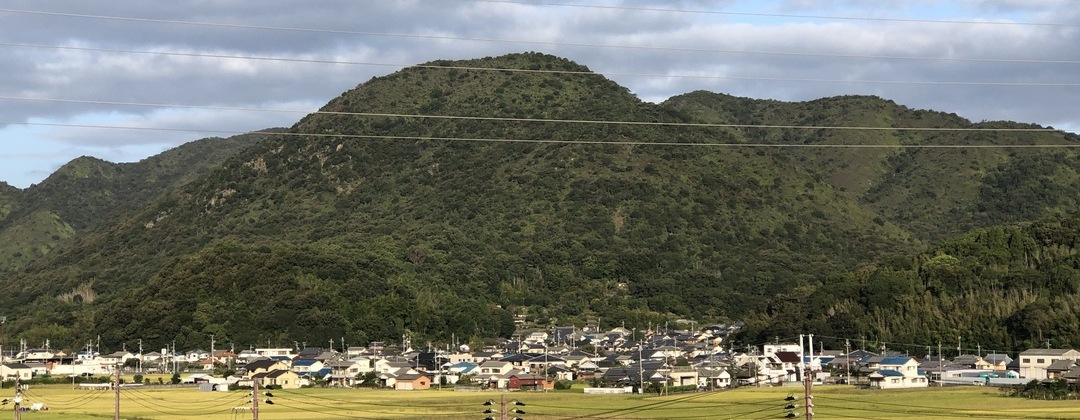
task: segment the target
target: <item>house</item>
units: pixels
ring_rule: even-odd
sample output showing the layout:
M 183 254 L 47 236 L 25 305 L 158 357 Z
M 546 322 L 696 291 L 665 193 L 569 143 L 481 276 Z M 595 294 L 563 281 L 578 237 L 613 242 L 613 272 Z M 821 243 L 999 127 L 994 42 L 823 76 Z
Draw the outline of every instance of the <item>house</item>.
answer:
M 421 373 L 407 373 L 398 375 L 394 384 L 394 390 L 419 390 L 430 389 L 431 383 L 431 379 L 428 375 Z
M 325 364 L 321 361 L 313 359 L 299 359 L 293 361 L 292 370 L 302 375 L 308 373 L 320 371 L 324 368 Z
M 200 369 L 205 370 L 212 370 L 215 366 L 215 362 L 212 358 L 208 358 L 206 359 L 202 359 L 195 364 L 199 365 Z
M 545 331 L 534 331 L 527 336 L 524 340 L 527 343 L 544 343 L 549 339 L 549 334 Z
M 802 365 L 799 353 L 787 351 L 776 351 L 769 358 L 769 362 L 767 368 L 775 372 L 770 375 L 777 378 L 782 382 L 801 382 L 804 372 L 799 371 Z
M 5 381 L 13 379 L 28 380 L 32 378 L 33 374 L 33 369 L 28 365 L 20 363 L 2 363 L 0 366 L 0 381 Z
M 246 371 L 245 378 L 251 378 L 257 374 L 264 373 L 276 370 L 288 370 L 289 366 L 285 363 L 280 361 L 269 359 L 263 359 L 254 361 L 242 367 L 242 370 Z
M 374 371 L 381 373 L 390 373 L 404 368 L 409 369 L 414 366 L 409 361 L 394 359 L 388 357 L 384 357 L 376 360 L 373 364 Z
M 251 376 L 251 380 L 257 380 L 263 387 L 272 386 L 278 386 L 284 389 L 296 389 L 300 388 L 300 378 L 297 373 L 286 369 L 278 369 L 267 372 L 261 372 Z
M 507 388 L 513 390 L 529 390 L 552 389 L 554 382 L 547 380 L 544 376 L 525 373 L 517 373 L 509 376 Z
M 667 374 L 673 386 L 682 386 L 699 385 L 699 375 L 697 369 L 689 366 L 673 366 Z
M 1080 360 L 1080 352 L 1072 349 L 1029 349 L 1019 354 L 1020 374 L 1023 378 L 1040 380 L 1048 378 L 1048 374 L 1047 369 L 1050 365 L 1059 360 Z
M 1061 377 L 1069 382 L 1069 383 L 1074 384 L 1080 383 L 1080 365 L 1075 365 L 1071 370 L 1063 374 Z
M 293 354 L 293 348 L 255 348 L 254 353 L 261 357 L 265 357 L 269 358 L 275 356 L 287 356 L 291 358 Z M 247 353 L 246 351 L 241 353 Z
M 566 367 L 566 361 L 561 358 L 549 355 L 543 355 L 541 356 L 537 356 L 528 361 L 528 368 L 530 372 L 544 372 L 550 367 L 555 366 Z
M 127 360 L 132 359 L 137 357 L 133 354 L 125 351 L 119 351 L 106 355 L 100 356 L 98 359 L 101 364 L 106 365 L 120 365 L 124 364 Z
M 763 345 L 763 355 L 767 355 L 766 356 L 774 354 L 778 352 L 783 352 L 802 353 L 802 348 L 799 344 L 791 343 L 786 343 L 784 344 L 767 344 Z
M 1005 354 L 990 354 L 983 358 L 988 363 L 993 367 L 990 368 L 996 371 L 1001 371 L 1008 370 L 1009 364 L 1013 362 L 1012 358 Z
M 324 364 L 324 369 L 329 369 L 330 373 L 330 377 L 329 382 L 335 385 L 342 386 L 347 386 L 351 385 L 356 377 L 359 373 L 359 368 L 356 368 L 356 363 L 349 361 L 329 361 Z M 349 371 L 355 368 L 355 371 Z
M 507 373 L 515 367 L 509 362 L 498 360 L 488 360 L 479 365 L 479 373 L 482 375 L 497 375 Z
M 732 378 L 727 369 L 702 368 L 698 370 L 698 384 L 699 388 L 710 389 L 730 387 Z
M 211 356 L 210 352 L 200 349 L 196 349 L 187 352 L 184 356 L 184 361 L 191 363 L 196 363 L 200 360 L 210 358 Z
M 463 361 L 448 366 L 447 371 L 453 374 L 462 375 L 473 374 L 478 371 L 479 366 L 471 362 L 467 361 Z
M 993 365 L 978 355 L 960 355 L 953 359 L 953 365 L 967 369 L 993 369 Z
M 238 355 L 230 351 L 224 350 L 218 350 L 211 358 L 217 364 L 222 364 L 231 366 L 235 362 L 238 357 Z
M 889 356 L 881 358 L 876 364 L 878 369 L 869 375 L 870 387 L 875 388 L 883 389 L 928 387 L 929 383 L 928 379 L 919 373 L 918 369 L 919 363 L 916 359 L 904 356 Z
M 1060 360 L 1057 360 L 1050 364 L 1046 369 L 1047 375 L 1047 379 L 1056 379 L 1063 378 L 1077 363 L 1075 360 L 1064 359 Z

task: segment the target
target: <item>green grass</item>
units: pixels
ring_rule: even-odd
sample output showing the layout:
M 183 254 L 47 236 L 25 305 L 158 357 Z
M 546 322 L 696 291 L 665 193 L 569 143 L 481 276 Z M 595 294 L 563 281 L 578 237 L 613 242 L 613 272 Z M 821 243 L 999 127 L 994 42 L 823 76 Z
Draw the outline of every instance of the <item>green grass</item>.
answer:
M 1080 419 L 1080 403 L 1073 401 L 1040 401 L 1003 397 L 995 388 L 967 387 L 880 391 L 854 389 L 846 387 L 820 387 L 815 390 L 815 417 L 819 419 L 898 419 L 921 418 L 950 419 Z M 580 391 L 539 393 L 517 392 L 506 394 L 506 398 L 526 402 L 524 418 L 532 419 L 593 418 L 616 419 L 751 419 L 780 418 L 786 413 L 784 397 L 790 394 L 801 395 L 801 387 L 746 389 L 665 396 L 603 395 L 583 395 Z M 398 418 L 481 419 L 484 401 L 501 399 L 502 394 L 496 392 L 408 391 L 334 389 L 304 389 L 300 390 L 274 390 L 273 405 L 260 404 L 260 419 L 329 419 L 348 418 L 371 419 Z M 127 389 L 122 390 L 121 412 L 124 419 L 243 419 L 252 417 L 250 411 L 234 412 L 232 407 L 247 406 L 248 392 L 208 393 L 190 387 Z M 25 419 L 87 419 L 112 417 L 115 394 L 111 391 L 72 390 L 70 386 L 34 386 L 25 394 L 30 402 L 44 401 L 50 408 L 49 412 L 27 413 Z M 802 415 L 801 406 L 795 413 Z

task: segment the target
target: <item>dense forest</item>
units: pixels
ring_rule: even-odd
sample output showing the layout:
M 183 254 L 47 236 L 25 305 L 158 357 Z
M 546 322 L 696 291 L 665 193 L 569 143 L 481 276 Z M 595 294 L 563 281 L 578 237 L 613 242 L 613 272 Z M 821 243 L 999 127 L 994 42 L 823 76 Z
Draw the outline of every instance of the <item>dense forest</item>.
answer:
M 0 190 L 0 201 L 29 216 L 34 208 L 54 213 L 72 231 L 35 257 L 7 264 L 18 272 L 1 280 L 0 312 L 11 317 L 11 336 L 75 346 L 96 335 L 109 346 L 137 341 L 204 347 L 208 336 L 242 345 L 266 342 L 396 339 L 406 332 L 420 340 L 447 341 L 451 335 L 479 340 L 512 334 L 515 314 L 541 325 L 580 325 L 588 318 L 635 327 L 677 318 L 747 322 L 747 339 L 812 332 L 824 335 L 924 342 L 962 333 L 1001 348 L 1019 348 L 1048 339 L 1065 346 L 1080 344 L 1074 320 L 1077 221 L 1069 216 L 1078 195 L 1077 154 L 1064 149 L 922 149 L 903 145 L 1076 143 L 1076 136 L 1059 132 L 932 131 L 732 128 L 724 124 L 973 128 L 1018 127 L 1016 123 L 972 123 L 952 114 L 910 109 L 876 97 L 852 96 L 789 104 L 696 91 L 658 104 L 642 102 L 624 88 L 565 59 L 530 53 L 457 62 L 439 61 L 376 78 L 342 94 L 289 129 L 262 133 L 244 144 L 208 141 L 196 156 L 222 146 L 222 160 L 189 170 L 131 200 L 104 208 L 102 218 L 72 216 L 59 192 L 97 203 L 96 192 L 73 183 L 116 178 L 99 169 L 54 179 L 51 189 Z M 733 147 L 739 144 L 872 144 L 896 146 L 864 149 Z M 643 121 L 651 124 L 603 124 L 588 121 Z M 109 168 L 87 159 L 74 167 Z M 544 70 L 534 73 L 495 70 L 500 68 Z M 138 178 L 157 179 L 151 166 Z

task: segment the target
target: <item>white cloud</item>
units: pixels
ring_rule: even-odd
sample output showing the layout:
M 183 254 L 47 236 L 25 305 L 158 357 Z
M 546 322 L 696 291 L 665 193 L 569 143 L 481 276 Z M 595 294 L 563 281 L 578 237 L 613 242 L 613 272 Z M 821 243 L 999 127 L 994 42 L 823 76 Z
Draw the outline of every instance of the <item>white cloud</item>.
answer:
M 564 56 L 600 72 L 703 77 L 611 76 L 646 100 L 655 101 L 701 88 L 748 97 L 801 100 L 841 94 L 872 93 L 915 107 L 955 112 L 974 120 L 1007 119 L 1080 128 L 1080 117 L 1073 112 L 1080 88 L 1064 87 L 863 83 L 855 81 L 943 81 L 997 83 L 1079 83 L 1075 63 L 1007 63 L 956 60 L 976 58 L 1043 60 L 1080 60 L 1080 27 L 1067 25 L 1007 25 L 820 19 L 544 6 L 472 1 L 357 2 L 348 0 L 237 2 L 228 1 L 144 2 L 129 0 L 109 2 L 11 0 L 4 8 L 173 21 L 192 21 L 221 24 L 217 26 L 11 13 L 0 14 L 7 42 L 98 49 L 94 51 L 3 45 L 5 60 L 0 61 L 0 96 L 181 104 L 251 108 L 286 106 L 316 107 L 363 81 L 395 71 L 394 64 L 420 63 L 437 59 L 461 59 L 532 50 Z M 1080 22 L 1080 7 L 1067 0 L 931 2 L 887 2 L 858 0 L 749 2 L 691 0 L 672 2 L 624 0 L 593 4 L 777 14 L 975 21 Z M 234 131 L 292 124 L 300 115 L 90 104 L 0 100 L 3 121 L 87 122 Z M 193 133 L 48 128 L 31 130 L 0 126 L 0 144 L 19 144 L 11 153 L 55 152 L 56 159 L 87 151 L 127 156 L 201 137 Z M 146 50 L 178 54 L 276 57 L 283 61 L 107 52 L 103 50 Z M 33 177 L 0 171 L 0 178 L 24 185 Z M 391 35 L 409 34 L 477 40 L 414 38 Z M 947 58 L 952 60 L 872 58 L 881 56 Z M 602 45 L 649 46 L 654 49 L 613 48 Z M 0 169 L 11 161 L 0 153 Z M 244 25 L 298 30 L 253 29 Z M 810 79 L 853 81 L 849 83 L 823 82 Z M 383 64 L 331 64 L 324 61 Z

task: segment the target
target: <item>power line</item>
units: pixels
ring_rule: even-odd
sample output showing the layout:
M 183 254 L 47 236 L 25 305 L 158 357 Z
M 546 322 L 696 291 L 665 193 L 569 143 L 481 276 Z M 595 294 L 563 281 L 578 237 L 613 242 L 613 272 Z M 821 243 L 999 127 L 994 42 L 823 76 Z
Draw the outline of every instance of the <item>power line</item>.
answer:
M 881 22 L 924 23 L 941 24 L 1029 26 L 1072 27 L 1076 27 L 1080 25 L 1075 23 L 1003 21 L 975 20 L 948 20 L 897 18 L 884 18 L 860 16 L 818 15 L 791 14 L 748 12 L 738 12 L 711 10 L 670 8 L 642 7 L 603 5 L 592 5 L 569 3 L 530 2 L 518 0 L 465 0 L 467 1 L 535 6 L 550 6 L 572 8 L 587 8 L 592 9 L 655 12 L 732 16 L 798 19 L 858 21 Z
M 643 45 L 609 44 L 574 42 L 540 41 L 521 39 L 512 39 L 413 34 L 381 32 L 325 29 L 277 26 L 239 24 L 114 16 L 12 9 L 0 9 L 0 12 L 23 14 L 147 23 L 184 25 L 236 29 L 247 29 L 370 36 L 412 39 L 458 41 L 551 46 L 598 48 L 633 50 L 752 55 L 868 59 L 1003 63 L 1072 64 L 1080 64 L 1080 60 L 1019 59 L 911 56 L 860 54 L 828 53 L 819 53 L 800 51 L 765 51 L 679 47 L 663 47 Z
M 349 134 L 276 132 L 259 132 L 149 127 L 25 122 L 12 122 L 0 121 L 0 125 L 10 124 L 18 125 L 79 128 L 109 129 L 230 135 L 251 134 L 264 134 L 270 136 L 283 136 L 317 138 L 393 140 L 442 141 L 488 143 L 551 144 L 640 146 L 703 147 L 754 148 L 854 148 L 858 149 L 905 148 L 932 149 L 1055 149 L 1080 148 L 1080 143 L 1068 144 L 944 144 L 937 145 L 917 144 L 820 144 L 722 143 L 686 142 L 611 141 L 536 139 L 478 138 L 460 137 L 412 136 Z M 792 126 L 791 128 L 807 129 L 811 127 Z M 770 128 L 765 126 L 748 126 L 754 128 Z M 862 127 L 866 129 L 880 129 L 869 127 Z M 883 130 L 892 130 L 887 128 L 879 128 Z
M 0 43 L 0 47 L 32 48 L 95 52 L 185 57 L 297 63 L 366 66 L 400 68 L 417 68 L 498 72 L 580 75 L 683 79 L 760 81 L 777 82 L 866 84 L 907 85 L 1032 87 L 1080 87 L 1080 83 L 1062 82 L 1012 82 L 940 80 L 894 80 L 805 78 L 703 75 L 671 74 L 541 69 L 527 69 L 448 65 L 415 64 L 315 59 L 188 52 L 138 50 L 39 44 L 17 43 Z
M 122 101 L 110 101 L 0 96 L 0 100 L 38 101 L 49 102 L 175 108 L 228 111 L 292 113 L 347 116 L 477 121 L 609 125 L 682 127 L 705 128 L 778 129 L 882 131 L 957 132 L 992 132 L 1055 133 L 1061 131 L 1050 128 L 993 128 L 971 127 L 892 127 L 870 126 L 825 126 L 790 124 L 689 123 L 685 122 L 598 120 L 508 117 L 460 116 L 448 115 L 364 112 L 334 111 L 314 111 L 291 109 L 257 108 L 134 102 Z M 121 126 L 26 122 L 8 122 L 0 121 L 0 124 L 15 124 L 95 128 L 136 129 L 171 131 L 189 131 L 186 129 L 168 129 Z M 217 132 L 234 133 L 230 131 L 208 130 L 191 130 L 199 132 Z

